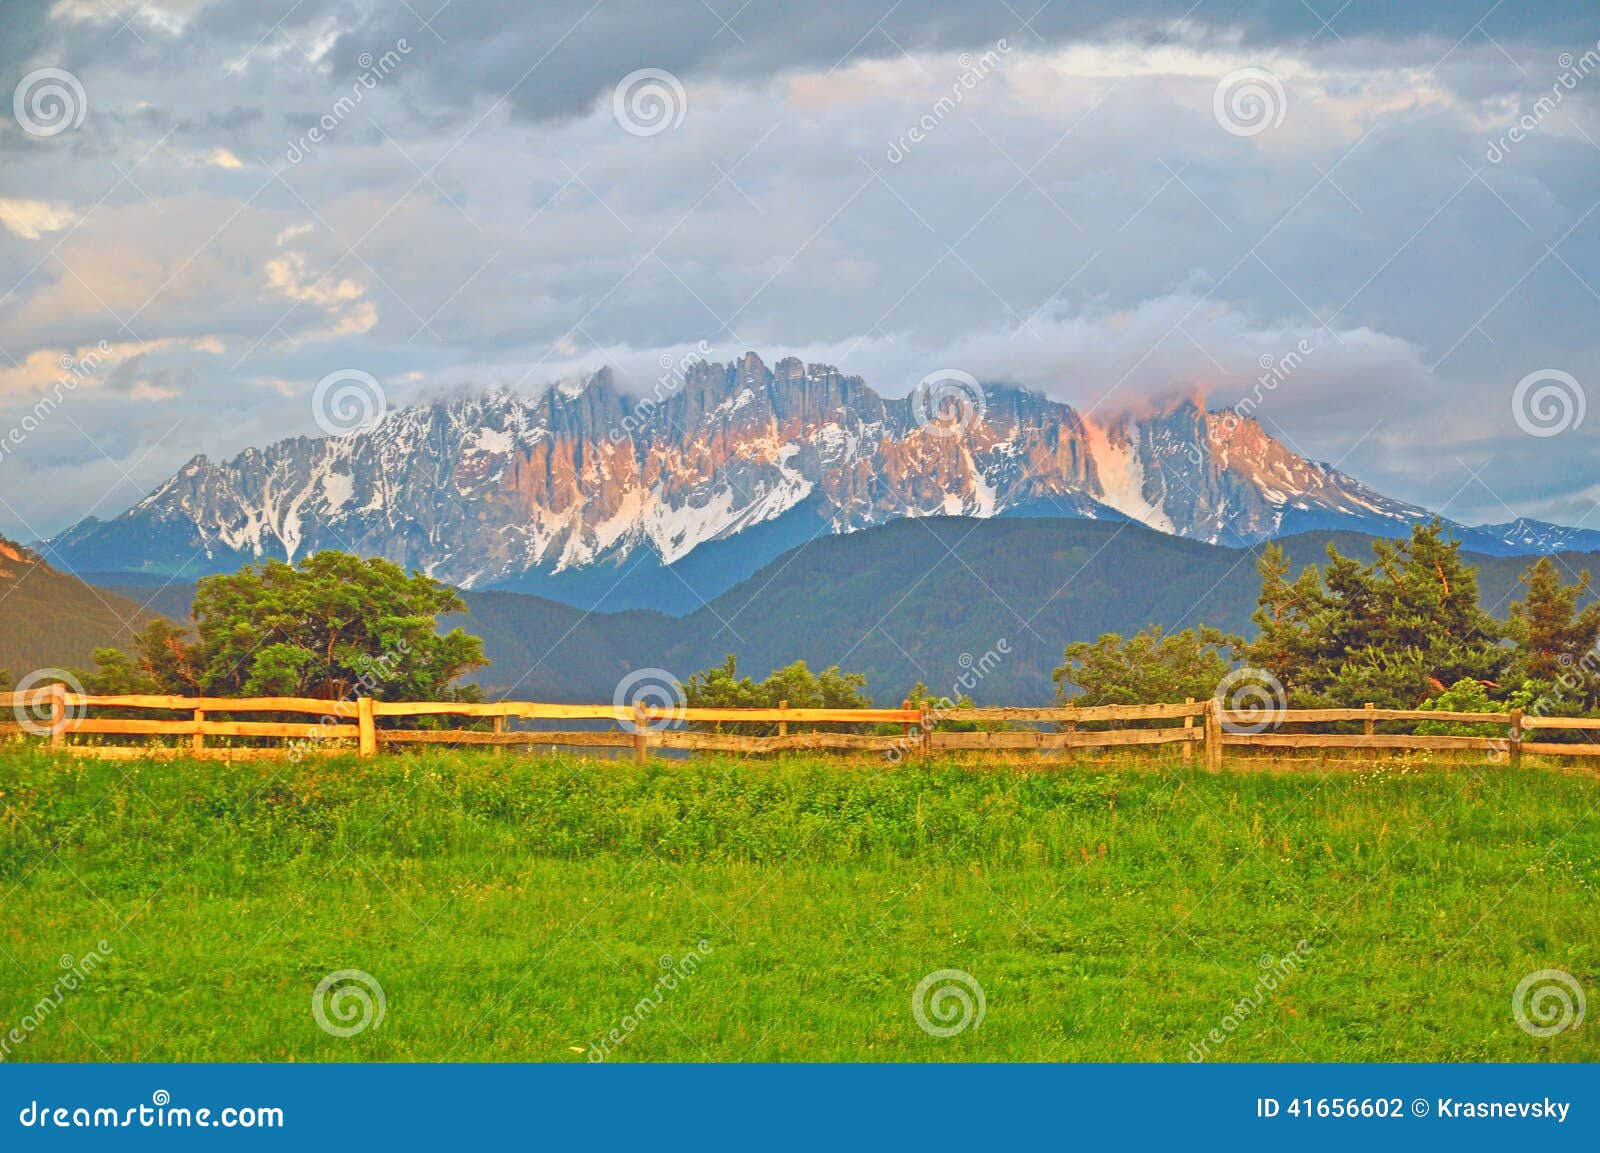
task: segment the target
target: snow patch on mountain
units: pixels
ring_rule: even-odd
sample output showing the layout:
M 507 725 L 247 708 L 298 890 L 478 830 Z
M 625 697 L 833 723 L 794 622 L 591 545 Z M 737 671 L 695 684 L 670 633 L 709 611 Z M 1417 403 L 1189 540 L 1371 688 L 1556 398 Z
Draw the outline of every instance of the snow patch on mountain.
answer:
M 1085 421 L 1067 405 L 1021 388 L 988 384 L 984 416 L 955 439 L 919 424 L 910 399 L 887 399 L 832 367 L 785 360 L 770 368 L 751 353 L 729 365 L 693 363 L 670 394 L 641 400 L 617 391 L 607 371 L 530 396 L 504 389 L 455 396 L 391 413 L 372 430 L 338 438 L 295 437 L 218 463 L 199 456 L 130 510 L 110 522 L 89 518 L 48 543 L 68 564 L 95 571 L 187 572 L 197 552 L 213 571 L 269 556 L 289 559 L 329 547 L 384 556 L 466 587 L 484 587 L 623 561 L 644 550 L 667 564 L 804 507 L 822 531 L 847 533 L 902 517 L 946 514 L 991 517 L 1016 509 L 1055 508 L 1063 515 L 1097 516 L 1107 508 L 1163 532 L 1227 545 L 1248 544 L 1310 524 L 1394 529 L 1429 513 L 1374 492 L 1330 466 L 1306 460 L 1270 436 L 1254 420 L 1207 412 L 1197 400 L 1110 421 Z M 1518 521 L 1495 537 L 1507 549 L 1533 549 L 1596 536 Z
M 1089 451 L 1101 487 L 1096 496 L 1100 502 L 1152 528 L 1169 533 L 1175 532 L 1172 519 L 1162 508 L 1145 497 L 1145 471 L 1139 454 L 1141 431 L 1138 425 L 1128 425 L 1115 439 L 1099 422 L 1085 421 Z

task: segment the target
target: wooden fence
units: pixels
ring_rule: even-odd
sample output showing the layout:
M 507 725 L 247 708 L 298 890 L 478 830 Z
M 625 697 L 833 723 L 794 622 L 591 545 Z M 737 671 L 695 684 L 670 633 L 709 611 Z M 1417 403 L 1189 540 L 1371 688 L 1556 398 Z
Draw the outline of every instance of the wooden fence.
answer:
M 663 708 L 535 703 L 383 702 L 364 697 L 335 701 L 307 698 L 206 698 L 77 694 L 57 684 L 23 693 L 0 694 L 0 732 L 32 732 L 71 754 L 113 758 L 182 755 L 236 759 L 349 751 L 365 757 L 408 745 L 585 747 L 629 750 L 641 762 L 655 749 L 759 754 L 808 750 L 875 752 L 893 761 L 940 752 L 1037 752 L 1177 744 L 1185 761 L 1200 756 L 1207 768 L 1220 769 L 1225 749 L 1458 750 L 1495 754 L 1515 764 L 1525 754 L 1600 757 L 1600 743 L 1561 743 L 1527 738 L 1541 730 L 1590 730 L 1600 735 L 1600 718 L 1550 718 L 1508 713 L 1462 713 L 1373 709 L 1290 709 L 1260 713 L 1227 711 L 1209 700 L 1170 704 L 1029 708 L 911 708 L 909 701 L 899 709 Z M 1377 730 L 1397 723 L 1456 722 L 1504 730 L 1503 735 L 1435 735 Z M 611 722 L 612 728 L 545 730 L 509 728 L 511 720 Z M 488 729 L 394 727 L 424 718 L 447 718 L 488 724 Z M 719 731 L 721 725 L 770 726 L 772 736 Z M 81 743 L 84 736 L 147 738 L 138 744 Z M 879 732 L 846 732 L 811 726 L 878 728 Z M 1335 726 L 1344 731 L 1304 731 L 1307 725 Z M 675 727 L 692 723 L 715 726 L 710 731 Z M 251 746 L 216 742 L 249 737 Z M 971 731 L 950 731 L 945 725 L 971 726 Z M 180 738 L 155 745 L 148 738 Z M 238 719 L 268 713 L 275 719 Z

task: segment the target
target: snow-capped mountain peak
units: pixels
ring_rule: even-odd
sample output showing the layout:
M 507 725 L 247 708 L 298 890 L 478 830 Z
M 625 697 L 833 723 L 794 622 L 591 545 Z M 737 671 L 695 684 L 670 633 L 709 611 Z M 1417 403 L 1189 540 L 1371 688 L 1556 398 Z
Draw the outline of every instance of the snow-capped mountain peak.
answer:
M 1160 531 L 1233 546 L 1309 527 L 1403 525 L 1427 512 L 1381 496 L 1328 466 L 1304 459 L 1248 420 L 1186 400 L 1150 415 L 1086 422 L 1068 405 L 1011 385 L 985 385 L 982 417 L 955 428 L 931 420 L 912 399 L 884 399 L 859 377 L 789 358 L 770 367 L 750 352 L 730 365 L 697 363 L 640 397 L 621 392 L 608 370 L 531 397 L 500 389 L 458 395 L 391 413 L 375 427 L 339 438 L 290 438 L 219 463 L 198 455 L 127 513 L 110 521 L 86 520 L 50 542 L 55 554 L 83 571 L 222 571 L 261 557 L 293 558 L 329 547 L 389 558 L 463 587 L 520 586 L 533 579 L 609 565 L 675 564 L 716 542 L 758 538 L 766 542 L 857 530 L 905 516 L 1033 514 L 1133 519 Z

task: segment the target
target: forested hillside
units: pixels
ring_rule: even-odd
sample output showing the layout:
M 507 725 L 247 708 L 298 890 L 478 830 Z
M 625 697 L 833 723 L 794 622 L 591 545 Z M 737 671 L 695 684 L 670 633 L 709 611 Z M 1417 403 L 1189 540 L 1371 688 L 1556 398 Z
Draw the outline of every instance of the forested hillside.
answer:
M 1134 524 L 1062 519 L 933 518 L 902 521 L 853 534 L 819 539 L 795 549 L 687 617 L 675 618 L 652 612 L 590 613 L 548 599 L 513 593 L 465 593 L 468 616 L 447 619 L 482 637 L 491 665 L 478 674 L 486 690 L 528 699 L 606 701 L 620 678 L 639 667 L 663 667 L 683 679 L 735 652 L 743 670 L 759 675 L 798 659 L 867 673 L 869 692 L 882 703 L 896 699 L 918 680 L 943 693 L 975 662 L 1004 642 L 1007 651 L 971 694 L 982 703 L 1043 704 L 1053 697 L 1052 673 L 1066 644 L 1112 632 L 1129 634 L 1153 622 L 1172 630 L 1203 624 L 1247 634 L 1260 587 L 1254 552 L 1184 540 Z M 1502 617 L 1530 558 L 1463 554 L 1480 573 L 1481 602 L 1490 613 Z M 1312 533 L 1282 541 L 1295 568 L 1324 562 L 1330 540 L 1344 554 L 1368 561 L 1372 538 L 1352 533 Z M 169 615 L 181 616 L 193 589 L 172 586 L 154 602 Z M 1600 567 L 1596 554 L 1562 554 L 1559 561 L 1568 572 Z
M 94 647 L 129 643 L 132 634 L 159 614 L 142 607 L 142 603 L 110 590 L 93 587 L 48 565 L 35 552 L 0 538 L 0 667 L 16 681 L 35 669 L 89 666 Z

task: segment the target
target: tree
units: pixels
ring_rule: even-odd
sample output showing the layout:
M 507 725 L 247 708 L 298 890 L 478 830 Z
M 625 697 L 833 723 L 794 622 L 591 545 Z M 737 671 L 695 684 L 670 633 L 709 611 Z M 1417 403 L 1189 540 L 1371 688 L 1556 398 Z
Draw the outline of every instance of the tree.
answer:
M 1333 621 L 1337 613 L 1335 603 L 1316 566 L 1308 566 L 1295 580 L 1289 580 L 1290 563 L 1281 545 L 1274 542 L 1266 544 L 1256 562 L 1262 584 L 1257 607 L 1252 618 L 1258 629 L 1254 641 L 1236 648 L 1236 654 L 1250 665 L 1268 670 L 1281 681 L 1290 699 L 1300 699 L 1309 694 L 1300 680 L 1336 661 L 1338 653 Z
M 187 630 L 162 618 L 158 618 L 135 636 L 134 647 L 139 670 L 152 679 L 159 688 L 155 690 L 181 695 L 201 695 L 203 686 L 202 670 L 197 664 L 198 654 L 189 642 Z
M 1440 521 L 1415 525 L 1409 540 L 1373 542 L 1375 560 L 1366 566 L 1328 546 L 1329 562 L 1323 571 L 1311 566 L 1290 582 L 1288 563 L 1280 547 L 1265 548 L 1257 566 L 1263 583 L 1255 615 L 1258 637 L 1235 648 L 1241 659 L 1276 676 L 1294 705 L 1348 707 L 1371 701 L 1384 707 L 1410 708 L 1468 677 L 1498 688 L 1511 658 L 1500 624 L 1478 605 L 1477 573 L 1460 559 L 1460 542 L 1446 539 Z
M 99 647 L 92 652 L 96 670 L 80 678 L 87 691 L 92 694 L 109 695 L 156 694 L 166 691 L 166 686 L 150 673 L 128 653 L 113 647 Z
M 774 671 L 762 682 L 738 675 L 736 655 L 728 654 L 722 664 L 692 675 L 684 685 L 686 701 L 689 707 L 742 708 L 775 708 L 785 701 L 790 708 L 856 709 L 872 707 L 872 699 L 865 694 L 866 677 L 858 673 L 842 673 L 837 664 L 814 674 L 803 659 Z M 770 731 L 774 726 L 737 724 L 734 731 Z
M 1418 705 L 1418 710 L 1426 712 L 1478 713 L 1506 712 L 1513 708 L 1527 708 L 1532 702 L 1532 694 L 1526 689 L 1513 690 L 1504 700 L 1492 700 L 1488 689 L 1480 680 L 1463 679 L 1439 695 Z M 1427 721 L 1418 723 L 1413 730 L 1420 735 L 1439 735 L 1504 737 L 1505 725 L 1486 725 L 1464 722 Z
M 1233 666 L 1221 649 L 1240 641 L 1210 627 L 1167 634 L 1156 624 L 1125 640 L 1119 633 L 1102 634 L 1095 642 L 1076 642 L 1064 648 L 1064 663 L 1052 672 L 1058 701 L 1086 706 L 1113 704 L 1181 703 L 1187 698 L 1209 700 Z
M 1513 667 L 1515 679 L 1536 684 L 1545 692 L 1561 691 L 1570 700 L 1588 708 L 1600 701 L 1600 672 L 1594 654 L 1600 639 L 1600 600 L 1580 607 L 1589 592 L 1590 574 L 1584 570 L 1573 584 L 1563 583 L 1556 563 L 1548 556 L 1542 557 L 1518 578 L 1526 588 L 1525 599 L 1511 604 L 1506 633 L 1516 645 Z
M 692 675 L 684 685 L 686 703 L 690 707 L 739 708 L 766 707 L 766 693 L 748 676 L 742 678 L 738 676 L 736 654 L 727 654 L 723 664 Z
M 466 610 L 455 590 L 383 559 L 365 559 L 337 552 L 319 552 L 292 565 L 273 560 L 200 581 L 193 608 L 196 635 L 192 639 L 167 621 L 156 621 L 136 637 L 134 662 L 106 650 L 97 653 L 96 682 L 146 685 L 165 692 L 219 696 L 303 696 L 334 700 L 363 695 L 385 700 L 479 699 L 476 686 L 451 687 L 453 680 L 485 664 L 481 640 L 456 629 L 440 634 L 438 616 Z

